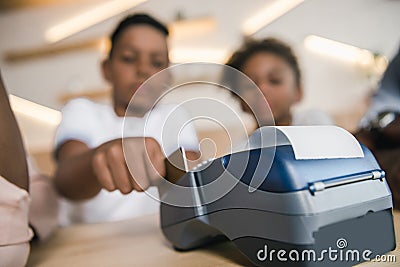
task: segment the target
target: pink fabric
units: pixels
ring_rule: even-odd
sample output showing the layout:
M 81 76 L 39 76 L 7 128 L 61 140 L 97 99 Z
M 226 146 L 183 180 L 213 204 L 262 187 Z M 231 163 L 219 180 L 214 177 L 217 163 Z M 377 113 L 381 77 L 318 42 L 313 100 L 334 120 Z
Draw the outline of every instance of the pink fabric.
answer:
M 0 266 L 3 267 L 21 267 L 26 265 L 30 250 L 30 247 L 29 242 L 24 242 L 26 243 L 22 243 L 15 245 L 0 246 Z
M 0 176 L 0 267 L 18 267 L 25 266 L 29 255 L 30 249 L 29 242 L 33 236 L 33 232 L 29 226 L 29 224 L 34 228 L 39 239 L 42 240 L 48 238 L 58 225 L 57 217 L 58 213 L 57 196 L 50 179 L 39 174 L 28 157 L 29 172 L 30 174 L 30 194 L 26 191 L 16 186 Z
M 30 174 L 30 191 L 31 203 L 29 211 L 29 220 L 30 224 L 34 229 L 38 237 L 41 241 L 47 239 L 54 231 L 58 225 L 58 206 L 57 195 L 52 185 L 52 181 L 47 177 L 42 175 L 36 174 Z
M 28 214 L 30 202 L 30 198 L 28 192 L 7 181 L 7 180 L 0 176 L 0 266 L 25 266 L 29 253 L 29 241 L 33 235 L 32 231 L 29 227 L 28 222 Z

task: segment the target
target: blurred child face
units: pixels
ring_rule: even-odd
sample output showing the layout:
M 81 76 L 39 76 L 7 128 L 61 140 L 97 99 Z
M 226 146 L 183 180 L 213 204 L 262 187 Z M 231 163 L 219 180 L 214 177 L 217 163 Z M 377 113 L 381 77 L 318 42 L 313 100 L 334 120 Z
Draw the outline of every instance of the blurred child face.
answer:
M 169 63 L 167 43 L 165 35 L 156 29 L 148 25 L 134 25 L 123 30 L 123 31 L 115 43 L 111 57 L 103 63 L 103 73 L 106 80 L 110 82 L 113 87 L 113 97 L 115 110 L 118 116 L 123 116 L 131 98 L 142 84 L 145 81 L 154 74 L 167 67 Z
M 273 114 L 276 125 L 289 125 L 291 122 L 291 114 L 290 110 L 292 106 L 301 99 L 302 93 L 301 88 L 297 85 L 294 72 L 288 63 L 284 59 L 277 55 L 266 52 L 259 52 L 254 54 L 246 60 L 241 70 L 244 73 L 258 86 L 268 103 Z M 257 103 L 248 103 L 251 105 L 257 105 Z

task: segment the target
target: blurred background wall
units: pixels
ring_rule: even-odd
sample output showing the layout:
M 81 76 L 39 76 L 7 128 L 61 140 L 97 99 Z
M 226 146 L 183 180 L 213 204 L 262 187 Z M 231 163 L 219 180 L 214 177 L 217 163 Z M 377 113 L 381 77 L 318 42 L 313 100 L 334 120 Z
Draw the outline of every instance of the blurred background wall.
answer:
M 294 1 L 292 8 L 268 22 L 267 17 L 271 15 L 277 2 L 291 2 L 286 0 L 253 0 L 249 1 L 233 0 L 171 0 L 125 1 L 85 0 L 14 0 L 0 2 L 0 68 L 9 93 L 18 97 L 13 100 L 21 108 L 15 108 L 19 123 L 28 149 L 46 172 L 51 173 L 52 169 L 49 164 L 54 133 L 60 115 L 58 111 L 71 97 L 82 96 L 107 101 L 109 94 L 109 87 L 101 77 L 99 65 L 107 50 L 105 39 L 117 24 L 126 14 L 134 12 L 148 12 L 171 26 L 170 53 L 172 64 L 199 61 L 224 63 L 231 52 L 238 48 L 246 34 L 256 38 L 272 36 L 280 38 L 292 45 L 298 56 L 303 71 L 305 96 L 298 109 L 319 109 L 331 115 L 338 125 L 353 131 L 364 111 L 366 99 L 373 91 L 383 69 L 382 58 L 390 59 L 400 46 L 400 1 L 396 0 L 316 0 Z M 354 58 L 350 55 L 338 56 L 319 53 L 311 49 L 313 36 L 321 37 L 348 45 L 356 49 L 366 49 L 366 58 Z M 78 24 L 84 28 L 56 42 L 47 35 L 51 28 L 77 16 L 84 17 Z M 118 10 L 90 26 L 82 25 L 92 18 L 91 14 L 95 9 L 110 4 L 117 5 Z M 24 104 L 32 108 L 32 103 L 38 104 L 39 115 L 24 111 Z M 245 26 L 260 15 L 262 20 L 252 28 Z M 221 99 L 226 99 L 226 95 L 221 95 Z M 370 56 L 375 54 L 375 60 Z

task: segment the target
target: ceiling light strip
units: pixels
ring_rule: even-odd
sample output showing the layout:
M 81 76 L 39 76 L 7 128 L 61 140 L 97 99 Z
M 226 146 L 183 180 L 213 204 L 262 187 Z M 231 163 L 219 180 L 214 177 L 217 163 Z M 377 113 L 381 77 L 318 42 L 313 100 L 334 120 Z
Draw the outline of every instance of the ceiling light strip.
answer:
M 11 106 L 14 112 L 22 114 L 39 121 L 52 125 L 58 125 L 61 121 L 61 116 L 62 118 L 61 112 L 47 107 L 19 97 L 10 94 L 9 97 Z
M 91 9 L 81 13 L 50 28 L 45 32 L 45 38 L 48 43 L 53 43 L 57 42 L 92 26 L 114 16 L 119 14 L 132 8 L 146 1 L 144 0 L 113 0 L 97 6 Z
M 304 43 L 305 46 L 308 50 L 331 57 L 339 60 L 346 61 L 352 63 L 357 63 L 363 65 L 368 65 L 374 63 L 374 57 L 373 53 L 365 49 L 350 45 L 326 38 L 314 35 L 310 35 L 305 38 Z
M 276 0 L 266 6 L 254 15 L 244 22 L 242 29 L 243 35 L 249 36 L 254 34 L 264 27 L 285 14 L 303 2 L 305 0 Z

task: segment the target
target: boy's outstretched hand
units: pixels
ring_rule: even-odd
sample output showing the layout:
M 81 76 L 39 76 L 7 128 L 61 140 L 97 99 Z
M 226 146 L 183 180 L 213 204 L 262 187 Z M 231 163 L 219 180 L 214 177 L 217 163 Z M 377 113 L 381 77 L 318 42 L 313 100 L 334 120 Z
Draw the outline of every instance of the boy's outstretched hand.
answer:
M 118 190 L 125 195 L 133 190 L 140 191 L 146 190 L 149 186 L 158 184 L 165 174 L 165 167 L 164 163 L 165 157 L 160 146 L 156 140 L 152 138 L 133 137 L 129 138 L 112 140 L 103 144 L 96 149 L 93 156 L 92 167 L 98 181 L 103 189 L 110 191 Z

